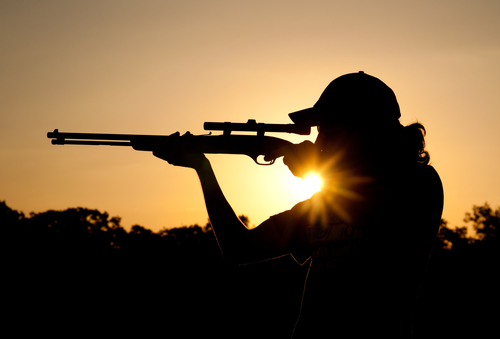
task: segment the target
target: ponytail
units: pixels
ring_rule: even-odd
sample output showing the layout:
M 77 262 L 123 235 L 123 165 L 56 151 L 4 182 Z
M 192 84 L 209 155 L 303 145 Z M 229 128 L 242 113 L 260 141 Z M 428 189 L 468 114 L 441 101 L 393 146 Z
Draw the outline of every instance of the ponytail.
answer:
M 402 143 L 401 146 L 404 156 L 407 161 L 414 162 L 426 165 L 430 162 L 430 157 L 429 152 L 425 150 L 425 139 L 426 131 L 423 125 L 417 122 L 411 124 L 407 126 L 401 126 L 401 139 Z

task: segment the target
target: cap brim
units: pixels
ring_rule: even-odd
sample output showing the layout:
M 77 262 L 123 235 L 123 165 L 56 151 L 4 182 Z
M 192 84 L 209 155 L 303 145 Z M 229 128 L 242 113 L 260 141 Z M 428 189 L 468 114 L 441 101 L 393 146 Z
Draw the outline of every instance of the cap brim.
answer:
M 318 121 L 316 115 L 316 113 L 314 107 L 310 107 L 312 108 L 309 108 L 294 112 L 290 113 L 289 114 L 290 119 L 296 124 L 301 125 L 312 126 L 316 126 L 318 125 Z

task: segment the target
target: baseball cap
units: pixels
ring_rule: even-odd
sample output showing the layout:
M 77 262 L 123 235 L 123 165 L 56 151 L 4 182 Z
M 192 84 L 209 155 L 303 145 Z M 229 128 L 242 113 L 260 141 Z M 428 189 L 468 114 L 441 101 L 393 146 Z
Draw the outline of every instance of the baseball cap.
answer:
M 319 99 L 313 107 L 288 114 L 294 123 L 315 126 L 327 124 L 344 123 L 370 124 L 373 123 L 378 124 L 397 121 L 401 115 L 399 105 L 392 89 L 379 79 L 361 71 L 357 73 L 351 73 L 343 75 L 333 80 L 326 88 L 321 95 Z

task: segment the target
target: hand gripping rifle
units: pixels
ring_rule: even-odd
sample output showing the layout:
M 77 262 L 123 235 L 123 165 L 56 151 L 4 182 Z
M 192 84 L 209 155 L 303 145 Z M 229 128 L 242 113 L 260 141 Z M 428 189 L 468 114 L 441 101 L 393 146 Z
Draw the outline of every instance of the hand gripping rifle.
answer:
M 204 130 L 214 130 L 223 131 L 223 135 L 201 135 L 193 137 L 192 142 L 186 151 L 197 153 L 228 154 L 243 154 L 248 156 L 254 160 L 258 165 L 271 165 L 279 155 L 265 163 L 258 162 L 258 157 L 267 155 L 274 151 L 291 144 L 289 141 L 264 135 L 265 132 L 283 132 L 304 135 L 310 135 L 310 126 L 306 126 L 297 124 L 276 124 L 258 123 L 254 120 L 248 120 L 248 123 L 216 122 L 204 122 Z M 46 136 L 52 140 L 52 145 L 68 145 L 66 144 L 89 145 L 130 146 L 135 150 L 148 151 L 152 151 L 155 144 L 163 135 L 154 135 L 116 134 L 82 133 L 74 133 L 60 132 L 56 128 L 53 132 L 48 132 Z M 231 131 L 245 131 L 256 132 L 258 135 L 232 135 Z

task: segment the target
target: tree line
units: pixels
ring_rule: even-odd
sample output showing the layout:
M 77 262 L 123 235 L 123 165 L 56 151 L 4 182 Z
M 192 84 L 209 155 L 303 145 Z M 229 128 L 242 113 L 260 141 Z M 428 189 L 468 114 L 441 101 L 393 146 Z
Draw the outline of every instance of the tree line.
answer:
M 135 331 L 142 336 L 162 334 L 175 338 L 200 336 L 282 338 L 288 337 L 298 311 L 306 270 L 287 257 L 255 265 L 235 266 L 223 258 L 210 224 L 177 227 L 154 232 L 140 225 L 133 225 L 129 231 L 125 230 L 119 217 L 93 209 L 80 208 L 26 214 L 12 209 L 3 201 L 0 205 L 4 282 L 10 319 L 20 330 L 66 334 L 105 332 L 111 335 L 129 334 Z M 467 331 L 477 339 L 492 330 L 499 313 L 488 306 L 498 301 L 498 284 L 500 207 L 494 210 L 487 203 L 474 207 L 464 217 L 465 227 L 451 227 L 443 219 L 420 293 L 414 316 L 415 338 L 437 338 L 460 337 Z M 243 214 L 240 219 L 249 225 L 250 219 Z

